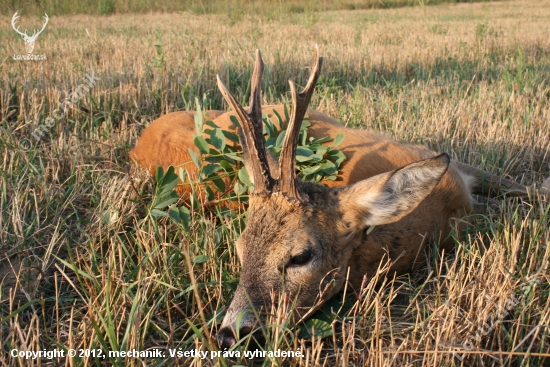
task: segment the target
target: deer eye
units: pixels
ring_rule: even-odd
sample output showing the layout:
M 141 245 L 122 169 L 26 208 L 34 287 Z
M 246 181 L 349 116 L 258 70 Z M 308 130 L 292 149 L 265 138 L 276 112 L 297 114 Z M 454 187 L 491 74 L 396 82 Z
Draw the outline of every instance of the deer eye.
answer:
M 290 261 L 290 266 L 298 266 L 306 264 L 312 257 L 312 253 L 311 250 L 306 250 L 306 251 L 298 255 L 291 258 Z

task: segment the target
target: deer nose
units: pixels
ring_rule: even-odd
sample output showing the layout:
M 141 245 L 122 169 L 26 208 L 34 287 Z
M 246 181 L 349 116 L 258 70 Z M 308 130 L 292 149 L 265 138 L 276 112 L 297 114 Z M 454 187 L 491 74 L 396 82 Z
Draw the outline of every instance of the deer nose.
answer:
M 218 344 L 221 350 L 228 349 L 230 349 L 236 342 L 236 338 L 232 330 L 229 326 L 226 326 L 219 330 L 218 334 L 217 335 Z
M 231 348 L 237 341 L 236 337 L 233 332 L 232 328 L 228 326 L 221 328 L 217 335 L 218 342 L 219 346 L 222 350 Z M 244 326 L 239 329 L 239 334 L 241 338 L 246 336 L 250 334 L 252 330 L 252 328 L 248 326 Z

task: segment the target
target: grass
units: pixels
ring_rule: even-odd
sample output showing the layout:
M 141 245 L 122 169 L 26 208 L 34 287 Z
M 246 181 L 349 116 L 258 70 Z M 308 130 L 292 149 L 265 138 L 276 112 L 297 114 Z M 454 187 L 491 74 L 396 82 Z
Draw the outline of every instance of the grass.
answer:
M 282 0 L 270 2 L 255 0 L 238 1 L 234 0 L 227 1 L 211 0 L 189 0 L 179 1 L 173 0 L 160 2 L 143 0 L 85 0 L 78 2 L 65 2 L 57 0 L 46 0 L 39 2 L 30 2 L 19 0 L 10 0 L 7 5 L 8 12 L 22 11 L 40 15 L 45 12 L 50 15 L 89 14 L 107 15 L 116 13 L 179 12 L 187 12 L 195 14 L 227 14 L 233 17 L 239 18 L 250 15 L 268 18 L 283 18 L 289 13 L 302 13 L 314 11 L 367 9 L 376 8 L 390 8 L 419 5 L 423 6 L 445 3 L 475 2 L 488 0 L 339 0 L 335 1 L 321 0 Z
M 6 365 L 39 365 L 39 361 L 11 358 L 10 349 L 34 351 L 57 348 L 99 348 L 105 351 L 161 349 L 167 358 L 142 360 L 148 365 L 197 366 L 251 364 L 246 358 L 170 358 L 169 349 L 215 350 L 212 337 L 238 283 L 239 267 L 234 246 L 247 214 L 193 211 L 189 231 L 168 219 L 155 219 L 149 212 L 155 190 L 152 178 L 129 161 L 128 152 L 143 129 L 161 114 L 193 107 L 197 97 L 206 108 L 225 109 L 214 80 L 218 72 L 245 104 L 255 47 L 262 50 L 266 66 L 263 102 L 289 102 L 288 77 L 304 85 L 316 42 L 327 62 L 311 105 L 350 126 L 383 132 L 396 140 L 427 145 L 434 150 L 447 152 L 457 159 L 530 185 L 550 175 L 550 89 L 548 78 L 550 67 L 550 2 L 527 0 L 514 2 L 451 4 L 428 7 L 344 11 L 298 12 L 274 19 L 226 14 L 119 14 L 107 17 L 84 15 L 52 16 L 46 30 L 38 37 L 34 54 L 47 54 L 47 61 L 13 61 L 12 54 L 24 54 L 24 43 L 5 20 L 0 31 L 0 47 L 6 55 L 0 67 L 0 208 L 1 291 L 0 316 L 1 361 Z M 549 363 L 549 295 L 550 221 L 548 204 L 501 198 L 486 215 L 474 218 L 471 231 L 451 253 L 429 253 L 424 266 L 409 275 L 385 277 L 385 267 L 359 290 L 348 290 L 348 303 L 325 338 L 303 338 L 285 317 L 288 304 L 274 305 L 272 326 L 266 328 L 270 350 L 302 350 L 303 359 L 268 358 L 259 365 L 454 365 L 537 366 Z M 97 84 L 37 141 L 31 135 L 92 70 L 100 79 Z M 73 359 L 66 365 L 142 365 L 140 358 L 82 356 Z M 64 358 L 41 364 L 64 365 Z M 31 147 L 20 144 L 28 138 Z

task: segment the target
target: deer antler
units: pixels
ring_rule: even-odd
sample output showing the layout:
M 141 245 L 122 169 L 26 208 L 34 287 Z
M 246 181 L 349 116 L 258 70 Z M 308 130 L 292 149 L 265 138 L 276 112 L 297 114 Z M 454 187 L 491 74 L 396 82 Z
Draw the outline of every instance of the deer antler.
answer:
M 42 27 L 40 31 L 37 31 L 35 30 L 32 37 L 37 36 L 43 31 L 48 23 L 49 19 L 48 15 L 45 12 L 45 16 L 43 17 L 45 20 Z
M 263 133 L 260 84 L 264 66 L 259 49 L 257 50 L 254 70 L 251 83 L 251 105 L 248 114 L 237 101 L 218 74 L 217 77 L 218 87 L 227 102 L 236 112 L 242 125 L 242 131 L 244 136 L 243 147 L 247 148 L 250 158 L 250 164 L 254 179 L 254 193 L 260 195 L 268 195 L 272 193 L 275 181 L 270 173 L 265 148 Z M 300 196 L 296 186 L 295 159 L 296 155 L 297 141 L 302 121 L 314 91 L 316 83 L 320 74 L 323 59 L 318 56 L 318 47 L 315 48 L 314 62 L 307 85 L 301 93 L 297 93 L 294 82 L 289 80 L 293 104 L 292 111 L 279 160 L 280 174 L 278 178 L 278 188 L 277 192 L 283 194 L 287 199 L 302 202 L 308 199 Z
M 248 149 L 250 160 L 250 169 L 252 170 L 254 182 L 254 194 L 261 195 L 268 195 L 272 193 L 273 186 L 275 182 L 270 173 L 266 153 L 263 132 L 261 97 L 261 80 L 263 72 L 264 64 L 259 50 L 257 50 L 255 64 L 251 84 L 251 99 L 250 111 L 247 113 L 217 74 L 217 81 L 218 87 L 228 104 L 234 109 L 238 116 L 244 137 L 244 143 Z
M 293 105 L 290 119 L 279 159 L 280 172 L 279 185 L 279 191 L 289 199 L 300 202 L 308 199 L 301 197 L 296 187 L 296 178 L 295 163 L 297 143 L 298 138 L 303 118 L 308 108 L 309 103 L 313 94 L 321 69 L 323 60 L 322 57 L 318 57 L 318 48 L 316 45 L 314 57 L 314 61 L 308 82 L 306 86 L 302 92 L 298 94 L 294 82 L 289 79 Z
M 25 29 L 25 32 L 23 32 L 19 31 L 19 27 L 16 27 L 16 22 L 19 17 L 18 11 L 16 11 L 12 18 L 12 19 L 11 23 L 14 30 L 23 37 L 24 40 L 31 40 L 36 39 L 36 38 L 45 28 L 48 23 L 49 19 L 48 15 L 45 13 L 44 17 L 45 22 L 43 22 L 43 26 L 42 27 L 39 31 L 35 30 L 34 31 L 32 35 L 32 36 L 27 35 Z
M 19 31 L 19 27 L 16 27 L 16 22 L 19 17 L 18 12 L 19 11 L 16 11 L 12 18 L 11 24 L 14 30 L 19 34 L 25 38 L 26 36 L 28 39 L 28 35 Z

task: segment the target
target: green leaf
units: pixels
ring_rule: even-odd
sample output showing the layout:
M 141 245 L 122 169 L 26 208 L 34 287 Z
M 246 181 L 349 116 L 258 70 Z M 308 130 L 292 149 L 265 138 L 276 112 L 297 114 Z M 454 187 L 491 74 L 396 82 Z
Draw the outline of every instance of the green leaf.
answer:
M 157 166 L 155 174 L 155 181 L 158 183 L 162 182 L 162 178 L 164 177 L 164 173 L 163 168 L 162 166 Z
M 319 164 L 319 165 L 324 173 L 328 175 L 334 174 L 338 172 L 336 165 L 333 162 L 329 161 L 324 161 Z
M 263 114 L 263 133 L 268 135 L 270 138 L 274 138 L 278 135 L 277 130 L 274 124 L 271 120 L 266 114 Z
M 209 185 L 204 185 L 204 186 L 206 193 L 206 197 L 209 201 L 214 199 L 214 194 L 212 190 Z
M 179 197 L 176 193 L 172 191 L 169 195 L 159 196 L 159 197 L 155 199 L 155 201 L 153 205 L 153 209 L 162 209 L 168 207 L 168 206 L 173 204 L 178 201 Z
M 300 337 L 306 339 L 311 339 L 315 337 L 319 337 L 324 338 L 332 336 L 332 328 L 330 323 L 323 320 L 317 319 L 309 319 L 304 324 L 300 326 L 301 331 L 300 332 Z
M 179 215 L 180 223 L 182 223 L 186 230 L 189 231 L 189 226 L 191 219 L 190 213 L 187 207 L 186 207 L 183 206 L 178 209 L 179 211 Z
M 274 109 L 272 111 L 277 121 L 277 126 L 278 124 L 279 128 L 284 128 L 283 125 L 283 121 L 281 117 L 278 112 Z M 273 123 L 273 118 L 272 121 Z
M 275 145 L 279 147 L 282 147 L 282 144 L 287 132 L 288 131 L 284 130 L 279 135 L 276 140 Z
M 312 174 L 320 170 L 322 168 L 318 165 L 315 166 L 309 167 L 308 167 L 304 169 L 301 173 L 301 174 L 305 176 L 308 175 Z
M 265 147 L 267 148 L 276 147 L 276 143 L 277 139 L 272 137 L 271 137 L 265 140 Z
M 223 169 L 220 165 L 214 164 L 207 164 L 207 165 L 203 167 L 202 172 L 205 176 L 209 176 L 216 172 L 217 172 Z
M 214 129 L 210 135 L 210 140 L 213 146 L 222 152 L 225 148 L 226 144 L 225 137 L 221 129 L 217 128 L 215 129 Z
M 159 197 L 164 196 L 170 193 L 176 187 L 180 180 L 179 176 L 173 171 L 175 171 L 173 166 L 169 166 L 167 171 L 162 178 L 159 183 L 157 195 Z
M 215 164 L 219 165 L 219 164 L 223 159 L 224 161 L 224 157 L 220 155 L 207 155 L 209 156 L 205 156 L 204 160 L 207 162 L 211 163 L 215 163 Z
M 186 317 L 186 321 L 189 325 L 193 331 L 194 335 L 196 336 L 198 340 L 202 341 L 204 338 L 204 336 L 201 330 L 202 330 L 202 328 L 200 329 L 195 326 L 192 322 L 192 321 L 187 318 Z
M 220 127 L 213 122 L 214 121 L 207 120 L 204 124 L 214 128 L 218 128 Z
M 237 117 L 233 115 L 231 117 L 230 115 L 230 120 L 235 127 L 240 127 L 240 124 Z
M 224 157 L 232 159 L 236 161 L 239 161 L 244 162 L 244 159 L 239 155 L 235 153 L 229 153 L 224 155 L 226 156 Z
M 314 161 L 319 162 L 323 160 L 323 156 L 318 154 L 313 154 L 310 156 Z
M 298 146 L 296 150 L 296 155 L 307 156 L 309 157 L 310 156 L 314 154 L 313 151 L 306 146 Z
M 234 143 L 238 143 L 239 142 L 239 138 L 238 135 L 232 132 L 223 130 L 222 133 L 224 134 L 225 138 L 229 140 Z
M 244 194 L 247 190 L 247 186 L 246 185 L 241 183 L 237 181 L 234 185 L 234 191 L 236 195 L 240 195 Z
M 281 147 L 273 146 L 267 148 L 273 155 L 275 157 L 278 159 L 280 155 L 280 153 L 282 149 Z
M 253 185 L 251 181 L 245 168 L 246 167 L 242 167 L 239 171 L 238 173 L 238 177 L 240 181 L 244 184 L 249 187 L 252 187 Z
M 209 146 L 205 139 L 201 136 L 196 136 L 194 139 L 194 143 L 195 145 L 199 150 L 202 154 L 209 154 L 210 150 Z
M 316 139 L 310 138 L 312 139 L 310 143 L 311 145 L 315 145 L 320 144 L 326 142 L 328 142 L 332 140 L 330 136 L 327 136 L 322 138 Z
M 152 209 L 150 212 L 151 215 L 156 218 L 165 217 L 169 216 L 169 214 L 165 212 L 158 209 Z
M 209 260 L 209 256 L 207 255 L 197 255 L 199 256 L 195 256 L 192 261 L 196 264 L 200 264 L 208 261 Z
M 344 139 L 344 135 L 343 133 L 339 133 L 335 136 L 333 146 L 336 147 L 340 145 Z
M 316 149 L 316 154 L 322 157 L 326 154 L 329 149 L 330 148 L 325 146 L 321 146 Z
M 180 223 L 180 221 L 179 208 L 175 206 L 169 210 L 168 214 L 176 223 Z
M 200 104 L 198 98 L 195 99 L 196 107 L 196 114 L 194 115 L 194 119 L 196 130 L 197 135 L 200 136 L 202 135 L 203 125 L 204 120 L 203 118 L 202 109 Z
M 337 150 L 331 150 L 329 154 L 330 157 L 335 160 L 335 163 L 337 164 L 338 168 L 342 162 L 346 159 L 346 157 L 341 151 Z
M 180 179 L 180 181 L 185 182 L 185 181 L 187 177 L 187 170 L 182 169 L 184 168 L 179 167 L 178 171 L 178 175 Z
M 200 169 L 202 165 L 200 160 L 196 154 L 192 149 L 188 148 L 188 152 L 192 160 L 197 167 L 198 168 Z
M 290 121 L 290 115 L 289 113 L 287 104 L 284 104 L 283 107 L 285 117 L 286 121 Z M 282 129 L 282 126 L 281 127 Z
M 308 156 L 297 155 L 296 157 L 296 161 L 300 163 L 305 162 L 312 161 L 314 157 Z
M 224 191 L 225 193 L 226 187 L 224 181 L 218 177 L 214 178 L 212 178 L 212 181 L 218 190 L 219 191 L 223 193 Z
M 229 162 L 225 160 L 221 160 L 219 163 L 222 168 L 227 172 L 229 173 L 234 172 L 234 167 Z

